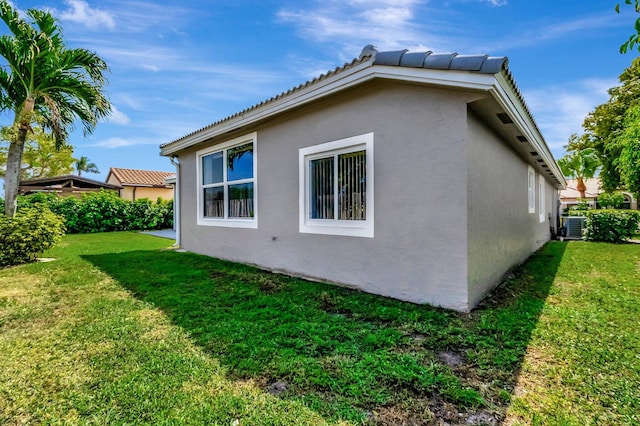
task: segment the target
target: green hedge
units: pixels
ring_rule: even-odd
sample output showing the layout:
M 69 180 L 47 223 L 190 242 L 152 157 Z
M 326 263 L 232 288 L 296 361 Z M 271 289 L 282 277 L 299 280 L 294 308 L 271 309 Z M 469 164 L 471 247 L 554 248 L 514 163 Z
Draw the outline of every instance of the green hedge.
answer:
M 638 230 L 638 225 L 640 221 L 640 212 L 632 210 L 622 210 L 605 209 L 601 210 L 593 210 L 586 213 L 585 226 L 585 239 L 589 241 L 624 242 L 633 236 Z
M 53 213 L 47 208 L 40 206 L 36 208 L 25 208 L 19 209 L 15 217 L 10 218 L 0 213 L 0 249 L 0 267 L 15 265 L 35 261 L 38 254 L 51 247 L 60 241 L 65 231 L 64 219 L 60 216 Z
M 114 192 L 100 191 L 100 192 L 84 194 L 81 198 L 69 197 L 60 197 L 50 194 L 35 194 L 19 198 L 18 206 L 45 204 L 53 212 L 59 214 L 65 218 L 67 233 L 88 233 L 133 230 L 147 230 L 171 228 L 173 224 L 173 202 L 159 199 L 154 203 L 147 199 L 143 199 L 132 201 L 122 199 Z

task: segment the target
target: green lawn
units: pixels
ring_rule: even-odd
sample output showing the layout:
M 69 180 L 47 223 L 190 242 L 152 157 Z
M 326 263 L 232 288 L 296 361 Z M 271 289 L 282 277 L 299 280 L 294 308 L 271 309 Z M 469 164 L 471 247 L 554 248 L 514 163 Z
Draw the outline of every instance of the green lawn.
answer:
M 383 425 L 436 423 L 440 419 L 451 424 L 465 424 L 468 419 L 495 419 L 510 424 L 639 424 L 640 336 L 640 245 L 616 245 L 578 242 L 549 244 L 518 270 L 473 314 L 460 314 L 267 273 L 246 266 L 168 249 L 169 240 L 130 233 L 68 235 L 60 246 L 44 255 L 57 260 L 0 270 L 0 424 L 214 424 L 229 425 L 370 424 Z

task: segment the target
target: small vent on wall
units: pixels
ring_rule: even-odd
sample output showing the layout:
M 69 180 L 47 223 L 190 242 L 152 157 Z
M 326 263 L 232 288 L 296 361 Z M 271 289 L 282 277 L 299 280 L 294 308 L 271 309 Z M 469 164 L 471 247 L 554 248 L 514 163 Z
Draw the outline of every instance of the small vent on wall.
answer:
M 497 116 L 503 124 L 512 124 L 513 122 L 507 113 L 498 113 Z
M 537 159 L 537 162 L 541 163 L 545 160 L 540 159 Z
M 527 138 L 521 135 L 518 135 L 517 138 L 520 142 L 528 142 Z
M 538 156 L 538 153 L 535 151 L 533 151 L 529 153 L 533 156 Z

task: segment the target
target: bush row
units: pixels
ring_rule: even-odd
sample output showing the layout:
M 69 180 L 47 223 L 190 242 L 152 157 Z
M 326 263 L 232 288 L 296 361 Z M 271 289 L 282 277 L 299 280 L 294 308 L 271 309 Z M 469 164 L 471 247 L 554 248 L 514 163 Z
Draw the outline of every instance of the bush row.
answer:
M 10 218 L 0 213 L 0 267 L 8 266 L 35 261 L 38 254 L 60 241 L 65 231 L 64 219 L 60 216 L 53 213 L 47 208 L 40 206 L 28 208 L 21 208 L 14 218 Z
M 19 198 L 18 207 L 38 205 L 46 205 L 52 212 L 63 216 L 65 220 L 67 233 L 88 233 L 133 230 L 147 230 L 171 228 L 173 224 L 173 202 L 160 199 L 155 203 L 147 199 L 143 199 L 132 201 L 122 199 L 113 192 L 103 191 L 85 194 L 80 198 L 70 197 L 59 197 L 49 194 L 35 194 Z
M 584 235 L 586 240 L 591 241 L 623 242 L 634 236 L 638 229 L 638 225 L 640 221 L 640 212 L 633 210 L 624 210 L 604 209 L 602 210 L 591 210 L 586 212 L 585 227 Z

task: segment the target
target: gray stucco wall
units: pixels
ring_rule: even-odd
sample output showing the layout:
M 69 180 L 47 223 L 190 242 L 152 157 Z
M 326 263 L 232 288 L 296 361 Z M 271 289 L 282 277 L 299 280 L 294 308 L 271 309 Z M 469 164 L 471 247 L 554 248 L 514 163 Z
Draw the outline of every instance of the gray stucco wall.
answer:
M 470 110 L 468 124 L 469 156 L 468 168 L 469 172 L 468 201 L 468 232 L 469 298 L 470 306 L 474 306 L 492 288 L 498 284 L 508 270 L 522 262 L 534 251 L 542 246 L 550 237 L 548 218 L 541 224 L 539 217 L 540 206 L 538 194 L 538 175 L 536 171 L 535 191 L 536 206 L 535 213 L 528 213 L 528 165 L 508 144 L 506 144 Z M 545 180 L 545 218 L 552 214 L 551 226 L 555 226 L 557 190 Z
M 254 264 L 268 269 L 345 284 L 370 292 L 419 303 L 427 303 L 460 310 L 468 308 L 467 279 L 467 216 L 465 199 L 467 191 L 467 150 L 466 105 L 472 94 L 414 86 L 376 83 L 280 117 L 258 128 L 247 128 L 245 133 L 257 130 L 257 161 L 258 229 L 246 229 L 200 226 L 196 225 L 196 149 L 180 154 L 182 245 L 187 250 L 222 258 Z M 370 132 L 374 132 L 375 218 L 375 237 L 369 238 L 308 234 L 298 233 L 298 152 L 300 148 Z M 221 139 L 211 143 L 225 142 Z
M 508 271 L 549 239 L 549 222 L 540 223 L 536 195 L 536 213 L 528 214 L 527 181 L 527 163 L 466 107 L 469 102 L 478 98 L 478 94 L 407 85 L 376 82 L 280 116 L 258 127 L 251 127 L 180 153 L 181 244 L 187 250 L 313 279 L 328 281 L 399 299 L 465 311 L 471 309 Z M 374 238 L 299 233 L 298 196 L 299 149 L 370 132 L 374 134 L 375 223 Z M 258 229 L 248 229 L 197 225 L 197 201 L 196 151 L 256 131 Z M 546 213 L 555 216 L 556 190 L 546 182 Z

